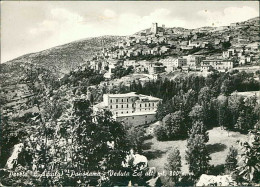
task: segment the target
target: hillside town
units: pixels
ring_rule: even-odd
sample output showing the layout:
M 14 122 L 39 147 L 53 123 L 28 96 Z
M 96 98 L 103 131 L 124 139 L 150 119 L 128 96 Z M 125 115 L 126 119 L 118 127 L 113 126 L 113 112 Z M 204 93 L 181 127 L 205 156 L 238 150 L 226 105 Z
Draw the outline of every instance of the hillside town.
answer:
M 171 72 L 176 70 L 185 71 L 202 72 L 205 76 L 210 72 L 214 70 L 225 72 L 238 66 L 259 64 L 259 37 L 258 33 L 259 29 L 259 21 L 256 19 L 249 20 L 251 21 L 230 24 L 230 26 L 220 27 L 216 28 L 212 27 L 189 30 L 180 28 L 167 28 L 163 24 L 160 28 L 157 23 L 153 23 L 151 28 L 137 33 L 126 38 L 125 40 L 117 42 L 112 48 L 103 48 L 102 52 L 93 57 L 93 60 L 88 62 L 93 69 L 100 71 L 109 71 L 105 74 L 105 78 L 110 79 L 113 75 L 114 67 L 121 66 L 126 68 L 131 66 L 135 68 L 135 72 L 147 72 L 150 74 L 158 74 L 164 72 Z M 209 51 L 208 53 L 203 53 L 203 49 Z M 245 34 L 250 32 L 250 35 Z

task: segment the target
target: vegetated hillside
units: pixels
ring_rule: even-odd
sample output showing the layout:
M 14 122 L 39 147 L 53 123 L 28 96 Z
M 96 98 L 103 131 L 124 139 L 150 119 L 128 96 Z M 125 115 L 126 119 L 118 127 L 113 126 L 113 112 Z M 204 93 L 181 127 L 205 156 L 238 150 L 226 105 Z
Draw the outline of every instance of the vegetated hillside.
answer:
M 73 42 L 63 45 L 55 47 L 42 51 L 34 53 L 24 55 L 15 59 L 9 61 L 0 65 L 0 105 L 2 104 L 1 108 L 3 107 L 3 103 L 8 103 L 25 96 L 29 94 L 27 85 L 26 81 L 26 76 L 28 76 L 33 68 L 34 65 L 41 69 L 50 70 L 57 79 L 62 75 L 70 72 L 70 71 L 92 59 L 94 55 L 102 51 L 103 48 L 107 48 L 113 46 L 115 42 L 123 39 L 125 37 L 113 36 L 103 36 L 99 37 L 89 38 Z M 44 73 L 42 72 L 38 72 L 39 74 Z
M 0 65 L 0 73 L 2 74 L 1 79 L 4 73 L 14 73 L 12 72 L 19 73 L 23 68 L 25 66 L 32 63 L 34 64 L 38 64 L 53 71 L 57 71 L 59 73 L 66 73 L 78 66 L 92 59 L 92 56 L 100 52 L 104 48 L 110 47 L 116 42 L 120 40 L 125 37 L 117 36 L 104 36 L 100 37 L 95 37 L 77 41 L 73 42 L 63 45 L 55 47 L 42 51 L 34 53 L 24 55 Z

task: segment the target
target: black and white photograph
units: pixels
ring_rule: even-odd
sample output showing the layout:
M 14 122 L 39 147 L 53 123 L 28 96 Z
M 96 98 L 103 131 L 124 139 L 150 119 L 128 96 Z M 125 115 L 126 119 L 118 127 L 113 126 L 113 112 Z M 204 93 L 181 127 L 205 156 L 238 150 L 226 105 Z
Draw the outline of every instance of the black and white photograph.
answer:
M 132 187 L 213 186 L 260 186 L 260 34 L 259 1 L 60 1 L 13 1 L 3 0 L 1 5 L 0 121 L 0 186 L 73 186 Z

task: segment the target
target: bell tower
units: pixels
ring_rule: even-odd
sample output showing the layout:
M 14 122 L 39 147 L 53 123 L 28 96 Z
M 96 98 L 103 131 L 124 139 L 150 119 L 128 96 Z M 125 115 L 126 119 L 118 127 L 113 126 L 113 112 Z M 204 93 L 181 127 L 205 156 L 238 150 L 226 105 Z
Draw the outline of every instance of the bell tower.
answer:
M 156 23 L 152 23 L 151 31 L 153 34 L 157 34 L 158 32 L 158 24 Z

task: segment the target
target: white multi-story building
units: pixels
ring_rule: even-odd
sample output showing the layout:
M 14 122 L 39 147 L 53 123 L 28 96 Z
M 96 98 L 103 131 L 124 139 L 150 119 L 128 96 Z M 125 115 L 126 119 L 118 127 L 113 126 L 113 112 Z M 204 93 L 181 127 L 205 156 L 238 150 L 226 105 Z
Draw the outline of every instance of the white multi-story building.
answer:
M 229 57 L 234 56 L 236 51 L 234 50 L 236 49 L 228 49 L 227 51 L 223 51 L 223 56 L 222 54 L 223 58 L 231 58 Z
M 175 65 L 174 61 L 175 63 L 176 58 L 165 58 L 167 59 L 162 59 L 158 62 L 161 63 L 166 67 L 165 71 L 166 69 L 166 72 L 170 72 L 173 71 L 174 66 L 175 67 L 174 63 Z
M 175 68 L 185 66 L 187 65 L 187 59 L 183 58 L 167 58 L 165 59 L 161 59 L 159 62 L 163 64 L 163 66 L 167 67 L 166 68 L 166 72 L 170 72 L 174 70 Z
M 158 65 L 152 64 L 148 67 L 148 70 L 149 74 L 153 75 L 156 74 L 162 73 L 165 72 L 165 66 Z
M 197 55 L 189 55 L 187 56 L 183 56 L 184 59 L 187 59 L 187 67 L 188 65 L 191 69 L 195 69 L 199 67 L 200 67 L 201 61 L 206 59 L 205 58 L 205 57 Z
M 219 72 L 224 72 L 229 70 L 233 68 L 233 61 L 229 60 L 217 59 L 213 59 L 209 60 L 203 60 L 201 63 L 201 71 L 205 71 L 206 70 L 202 68 L 209 67 L 210 66 L 216 70 L 221 71 Z M 205 69 L 209 70 L 207 68 Z
M 136 61 L 134 60 L 128 60 L 124 61 L 124 67 L 126 68 L 130 66 L 131 66 L 135 67 L 136 65 Z
M 187 64 L 187 59 L 181 58 L 177 58 L 179 59 L 175 59 L 174 64 L 175 67 L 180 67 L 188 65 Z
M 127 124 L 138 125 L 151 123 L 151 122 L 155 121 L 155 116 L 159 102 L 161 102 L 161 99 L 155 97 L 138 94 L 134 92 L 129 92 L 131 93 L 121 94 L 104 94 L 103 97 L 103 102 L 93 106 L 93 110 L 96 111 L 104 109 L 107 109 L 111 111 L 114 117 L 117 121 L 123 121 Z

